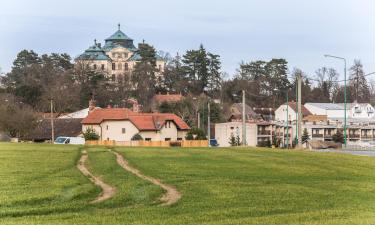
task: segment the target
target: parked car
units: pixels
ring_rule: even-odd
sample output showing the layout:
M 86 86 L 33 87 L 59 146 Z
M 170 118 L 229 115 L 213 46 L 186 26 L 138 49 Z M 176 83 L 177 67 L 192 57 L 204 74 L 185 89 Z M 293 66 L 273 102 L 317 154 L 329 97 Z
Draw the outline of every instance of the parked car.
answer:
M 210 146 L 213 147 L 218 147 L 219 145 L 216 139 L 210 139 Z
M 67 144 L 80 145 L 84 145 L 85 143 L 85 139 L 80 137 L 57 137 L 55 141 L 54 140 L 54 144 Z

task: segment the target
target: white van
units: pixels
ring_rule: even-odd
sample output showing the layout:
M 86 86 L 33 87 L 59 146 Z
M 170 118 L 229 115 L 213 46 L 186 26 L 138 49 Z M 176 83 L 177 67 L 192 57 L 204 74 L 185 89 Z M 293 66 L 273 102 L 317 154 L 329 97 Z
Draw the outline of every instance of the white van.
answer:
M 66 137 L 60 136 L 62 137 L 57 137 L 55 141 L 54 140 L 54 144 L 67 144 L 80 145 L 84 145 L 85 143 L 85 139 L 80 137 Z

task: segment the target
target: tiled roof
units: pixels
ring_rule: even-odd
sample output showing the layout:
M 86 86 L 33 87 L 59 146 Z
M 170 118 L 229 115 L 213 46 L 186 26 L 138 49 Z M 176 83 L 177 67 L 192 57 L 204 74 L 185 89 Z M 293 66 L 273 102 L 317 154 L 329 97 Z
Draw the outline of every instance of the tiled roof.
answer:
M 312 113 L 303 105 L 301 105 L 302 111 L 302 115 L 305 116 L 312 115 Z M 296 113 L 297 111 L 297 103 L 295 102 L 289 102 L 289 107 L 293 109 Z
M 183 96 L 180 94 L 157 94 L 153 96 L 153 101 L 154 101 L 158 103 L 167 102 L 177 102 L 182 100 Z
M 106 120 L 128 120 L 132 122 L 136 126 L 138 130 L 143 131 L 153 131 L 160 130 L 166 121 L 172 121 L 175 123 L 179 130 L 187 130 L 191 128 L 179 117 L 174 114 L 164 113 L 137 113 L 125 108 L 119 109 L 96 109 L 87 116 L 82 122 L 82 124 L 100 124 Z

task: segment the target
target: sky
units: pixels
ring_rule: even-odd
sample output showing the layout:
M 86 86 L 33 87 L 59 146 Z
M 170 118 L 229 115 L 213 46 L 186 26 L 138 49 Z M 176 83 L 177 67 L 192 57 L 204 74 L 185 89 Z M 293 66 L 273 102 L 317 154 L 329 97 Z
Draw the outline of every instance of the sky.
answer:
M 306 72 L 309 76 L 313 76 L 315 71 L 322 66 L 333 67 L 343 74 L 343 62 L 323 57 L 324 53 L 345 57 L 350 65 L 354 59 L 361 59 L 366 73 L 375 72 L 375 1 L 371 0 L 235 0 L 228 1 L 208 0 L 160 0 L 156 1 L 136 0 L 107 0 L 103 1 L 83 0 L 0 0 L 0 66 L 3 72 L 9 72 L 17 53 L 24 49 L 33 50 L 40 54 L 55 52 L 69 54 L 74 58 L 94 43 L 94 39 L 102 42 L 117 30 L 117 24 L 121 22 L 121 29 L 137 43 L 145 41 L 151 44 L 158 50 L 162 50 L 173 55 L 177 53 L 183 54 L 186 50 L 197 49 L 201 43 L 211 52 L 221 56 L 223 70 L 233 77 L 241 61 L 268 60 L 281 57 L 288 60 L 290 72 L 295 68 L 299 68 Z

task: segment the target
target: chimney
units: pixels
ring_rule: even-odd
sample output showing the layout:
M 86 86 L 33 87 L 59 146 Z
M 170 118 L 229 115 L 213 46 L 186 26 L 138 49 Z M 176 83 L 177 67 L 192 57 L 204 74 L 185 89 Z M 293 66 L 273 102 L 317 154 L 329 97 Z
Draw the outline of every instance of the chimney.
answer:
M 96 101 L 92 99 L 89 101 L 89 113 L 93 111 L 96 107 Z
M 133 103 L 132 108 L 133 112 L 134 112 L 138 113 L 139 111 L 139 105 L 137 100 L 134 100 Z

